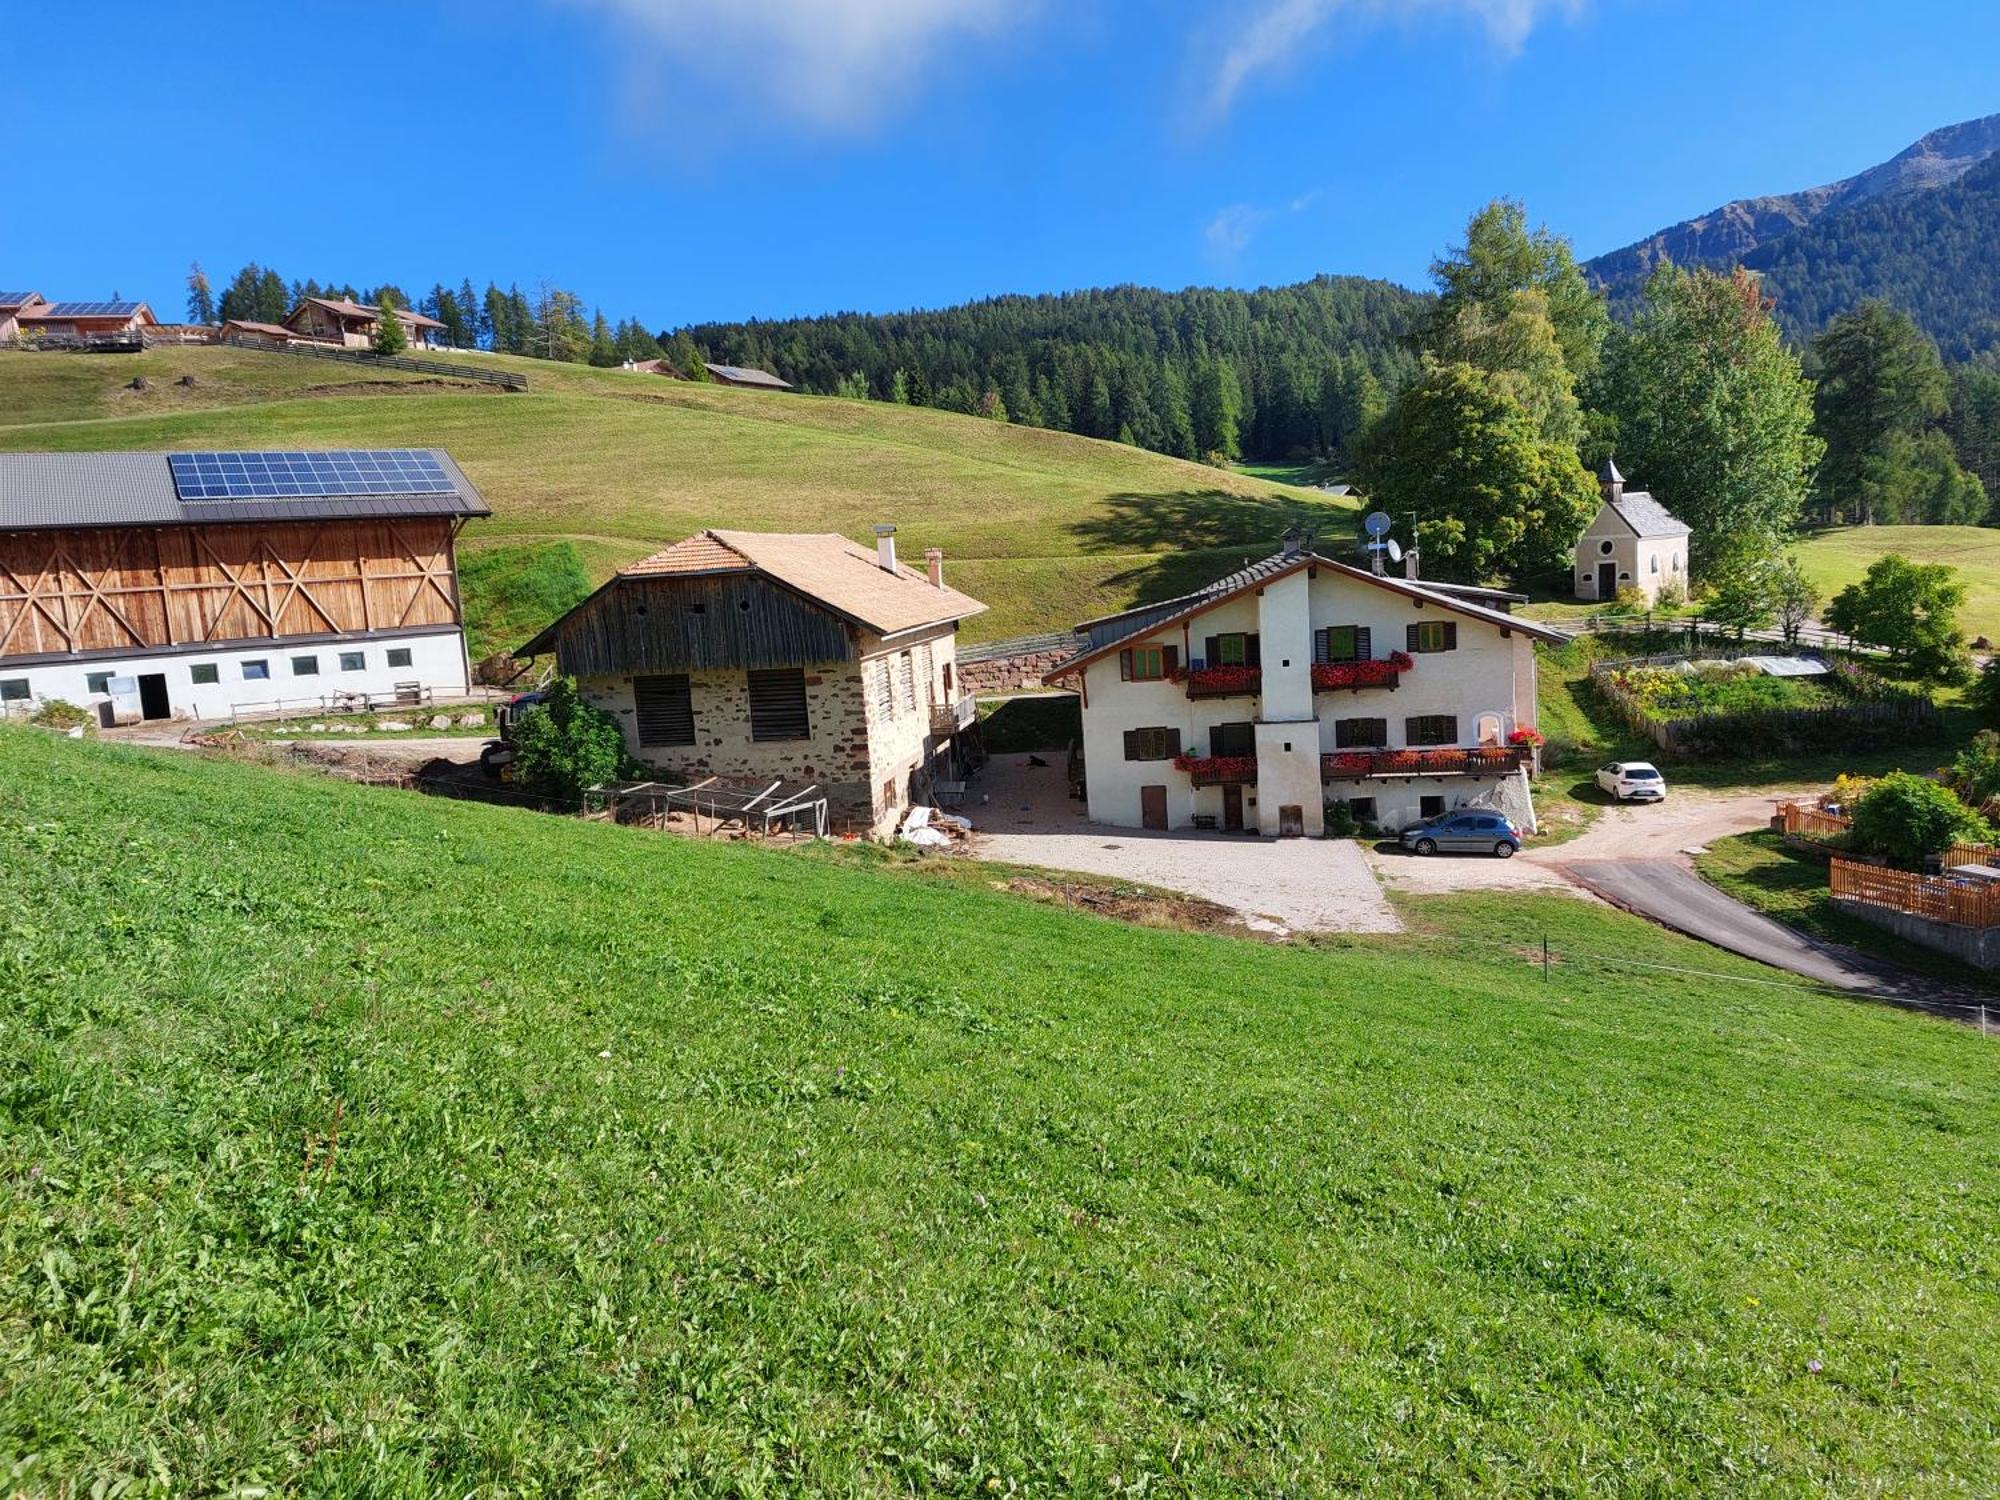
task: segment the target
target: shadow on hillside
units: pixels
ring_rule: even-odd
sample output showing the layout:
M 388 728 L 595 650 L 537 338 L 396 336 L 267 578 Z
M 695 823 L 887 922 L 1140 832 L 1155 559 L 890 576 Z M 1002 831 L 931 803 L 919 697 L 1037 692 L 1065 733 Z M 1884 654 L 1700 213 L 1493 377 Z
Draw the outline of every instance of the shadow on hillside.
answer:
M 1141 604 L 1189 593 L 1247 563 L 1279 550 L 1285 530 L 1295 525 L 1317 535 L 1323 545 L 1347 546 L 1355 525 L 1350 511 L 1281 497 L 1260 498 L 1209 490 L 1107 496 L 1099 510 L 1068 528 L 1086 553 L 1159 553 L 1158 557 L 1106 580 L 1115 591 L 1126 591 Z

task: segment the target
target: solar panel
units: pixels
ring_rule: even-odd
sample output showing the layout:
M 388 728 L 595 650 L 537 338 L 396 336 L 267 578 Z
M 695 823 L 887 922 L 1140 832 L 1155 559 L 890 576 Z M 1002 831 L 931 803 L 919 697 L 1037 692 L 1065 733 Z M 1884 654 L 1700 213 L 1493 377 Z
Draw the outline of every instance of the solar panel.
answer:
M 437 455 L 429 450 L 333 450 L 305 452 L 198 452 L 169 454 L 168 460 L 178 496 L 184 501 L 334 496 L 452 494 L 458 489 Z
M 46 315 L 60 317 L 129 316 L 138 310 L 140 303 L 131 301 L 103 301 L 58 302 L 46 309 Z

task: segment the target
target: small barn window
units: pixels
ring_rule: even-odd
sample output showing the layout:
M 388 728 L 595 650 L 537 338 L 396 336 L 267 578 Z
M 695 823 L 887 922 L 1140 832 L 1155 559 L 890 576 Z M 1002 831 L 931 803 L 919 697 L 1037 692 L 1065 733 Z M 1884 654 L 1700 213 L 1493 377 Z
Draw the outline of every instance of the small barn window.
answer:
M 802 740 L 811 738 L 803 669 L 794 669 L 752 670 L 747 673 L 752 735 L 754 741 Z
M 907 711 L 915 712 L 916 704 L 913 657 L 908 650 L 899 654 L 897 663 L 898 687 L 903 708 Z
M 365 669 L 365 652 L 359 651 L 339 653 L 339 667 L 342 672 L 360 671 Z
M 86 674 L 86 692 L 92 694 L 103 694 L 108 693 L 109 689 L 108 685 L 113 673 L 106 671 Z
M 638 741 L 641 746 L 688 746 L 697 742 L 688 674 L 661 675 L 635 676 L 633 680 Z
M 391 668 L 409 668 L 412 664 L 412 652 L 410 648 L 390 648 L 386 654 L 386 665 Z
M 869 664 L 871 698 L 878 718 L 885 720 L 893 719 L 895 712 L 894 690 L 887 660 L 879 659 Z
M 215 663 L 198 663 L 190 666 L 190 681 L 196 685 L 216 685 L 219 681 L 219 665 Z
M 0 679 L 0 701 L 12 702 L 25 701 L 30 698 L 30 687 L 28 678 Z
M 294 676 L 319 675 L 319 662 L 316 655 L 302 655 L 291 658 L 291 671 Z
M 268 659 L 252 659 L 241 662 L 241 675 L 244 680 L 268 680 L 271 674 Z

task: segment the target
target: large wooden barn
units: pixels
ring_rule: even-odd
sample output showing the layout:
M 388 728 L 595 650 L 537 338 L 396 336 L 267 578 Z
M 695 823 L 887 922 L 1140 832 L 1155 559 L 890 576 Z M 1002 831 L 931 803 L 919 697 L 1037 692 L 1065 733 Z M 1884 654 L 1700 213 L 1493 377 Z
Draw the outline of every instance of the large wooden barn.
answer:
M 0 454 L 0 710 L 15 712 L 56 698 L 108 712 L 133 702 L 144 719 L 221 717 L 278 704 L 464 691 L 468 678 L 455 559 L 455 537 L 466 520 L 491 511 L 451 458 L 439 450 L 342 450 L 329 452 Z
M 955 633 L 959 621 L 985 607 L 944 584 L 941 551 L 930 551 L 922 574 L 897 562 L 892 527 L 880 527 L 874 551 L 838 535 L 704 531 L 630 566 L 520 649 L 523 658 L 552 652 L 561 671 L 576 678 L 586 698 L 619 718 L 634 756 L 682 780 L 780 781 L 817 787 L 838 817 L 886 831 L 974 722 L 974 702 L 956 680 Z

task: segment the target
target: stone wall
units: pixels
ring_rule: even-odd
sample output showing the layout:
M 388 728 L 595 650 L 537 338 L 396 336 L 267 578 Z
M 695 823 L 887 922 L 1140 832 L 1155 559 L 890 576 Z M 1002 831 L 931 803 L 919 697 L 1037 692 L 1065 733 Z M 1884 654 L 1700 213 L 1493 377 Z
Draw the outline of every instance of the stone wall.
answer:
M 1074 655 L 1079 648 L 1079 639 L 1065 632 L 986 643 L 961 650 L 958 669 L 963 689 L 977 696 L 1003 696 L 1025 691 L 1046 691 L 1043 675 Z
M 2000 968 L 2000 928 L 1976 928 L 1941 922 L 1872 903 L 1840 897 L 1832 897 L 1835 908 L 1904 938 L 1989 972 Z

